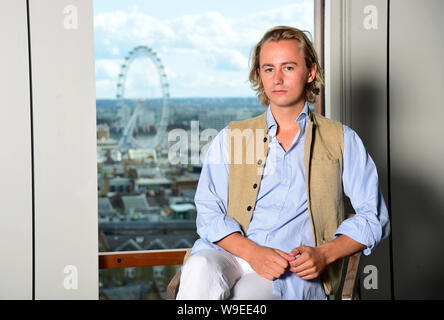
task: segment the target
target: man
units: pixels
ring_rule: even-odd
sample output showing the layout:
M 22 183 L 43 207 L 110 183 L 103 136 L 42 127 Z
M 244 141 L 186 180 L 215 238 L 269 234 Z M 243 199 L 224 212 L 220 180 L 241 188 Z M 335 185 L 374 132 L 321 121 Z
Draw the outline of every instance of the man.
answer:
M 195 198 L 197 210 L 197 231 L 201 238 L 194 245 L 190 256 L 183 267 L 177 299 L 325 299 L 337 289 L 342 258 L 361 250 L 368 255 L 390 231 L 388 216 L 383 197 L 379 189 L 377 172 L 374 164 L 356 133 L 348 127 L 311 112 L 308 103 L 313 103 L 319 91 L 317 84 L 323 81 L 314 47 L 303 32 L 294 28 L 281 26 L 270 29 L 256 46 L 253 53 L 250 80 L 262 104 L 269 107 L 263 115 L 246 121 L 233 122 L 219 133 L 212 143 L 204 163 Z M 244 145 L 256 144 L 256 151 L 260 149 L 260 138 L 263 142 L 265 156 L 254 163 L 245 163 L 249 153 Z M 230 143 L 233 130 L 253 131 L 254 137 L 234 148 Z M 343 220 L 343 192 L 349 197 L 356 213 L 353 217 Z M 233 163 L 233 159 L 239 152 L 246 155 L 240 163 Z

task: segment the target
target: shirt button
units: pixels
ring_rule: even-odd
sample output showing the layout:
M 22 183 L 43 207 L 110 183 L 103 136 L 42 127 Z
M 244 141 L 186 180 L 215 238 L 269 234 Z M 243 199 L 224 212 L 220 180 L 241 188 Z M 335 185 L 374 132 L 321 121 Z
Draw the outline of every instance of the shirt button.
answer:
M 262 164 L 262 160 L 258 160 L 257 164 L 260 165 Z
M 251 211 L 252 207 L 250 206 L 248 206 L 247 209 L 247 211 Z
M 256 189 L 257 188 L 257 184 L 254 184 L 253 187 L 253 189 Z

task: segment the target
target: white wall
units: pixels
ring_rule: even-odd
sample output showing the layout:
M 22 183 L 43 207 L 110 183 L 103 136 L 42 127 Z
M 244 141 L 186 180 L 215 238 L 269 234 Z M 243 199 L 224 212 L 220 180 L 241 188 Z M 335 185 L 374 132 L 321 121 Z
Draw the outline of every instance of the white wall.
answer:
M 0 2 L 0 34 L 2 55 L 1 70 L 7 70 L 0 75 L 2 99 L 5 103 L 1 108 L 0 125 L 2 143 L 4 154 L 1 161 L 2 179 L 1 191 L 3 207 L 0 237 L 2 260 L 0 297 L 32 299 L 34 290 L 35 299 L 98 299 L 98 242 L 97 203 L 95 85 L 93 30 L 93 6 L 91 0 L 29 0 L 30 56 L 28 60 L 27 10 L 26 1 L 8 0 Z M 34 222 L 32 218 L 32 190 L 34 190 Z M 34 185 L 32 185 L 31 164 L 33 159 L 34 166 Z M 32 100 L 32 134 L 30 115 L 31 105 Z M 31 133 L 35 148 L 31 149 Z
M 26 1 L 9 0 L 0 2 L 0 48 L 2 55 L 0 62 L 0 144 L 1 148 L 0 169 L 0 260 L 0 299 L 32 299 L 32 202 L 31 135 L 30 102 Z

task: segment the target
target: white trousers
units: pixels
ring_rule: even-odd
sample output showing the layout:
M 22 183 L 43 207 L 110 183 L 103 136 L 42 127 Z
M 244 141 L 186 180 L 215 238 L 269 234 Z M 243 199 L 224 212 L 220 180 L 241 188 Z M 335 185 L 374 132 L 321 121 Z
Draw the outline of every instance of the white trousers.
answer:
M 190 257 L 182 268 L 179 289 L 176 300 L 223 300 L 227 299 L 234 300 L 277 300 L 281 299 L 273 294 L 272 281 L 262 277 L 256 273 L 246 261 L 225 251 L 213 249 L 201 251 Z

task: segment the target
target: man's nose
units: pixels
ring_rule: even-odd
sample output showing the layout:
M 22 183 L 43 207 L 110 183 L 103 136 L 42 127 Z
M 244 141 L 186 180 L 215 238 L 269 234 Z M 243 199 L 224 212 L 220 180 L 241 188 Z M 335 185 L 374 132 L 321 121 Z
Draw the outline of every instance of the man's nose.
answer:
M 276 70 L 275 74 L 274 75 L 273 81 L 275 85 L 279 85 L 283 83 L 283 75 L 281 70 Z

